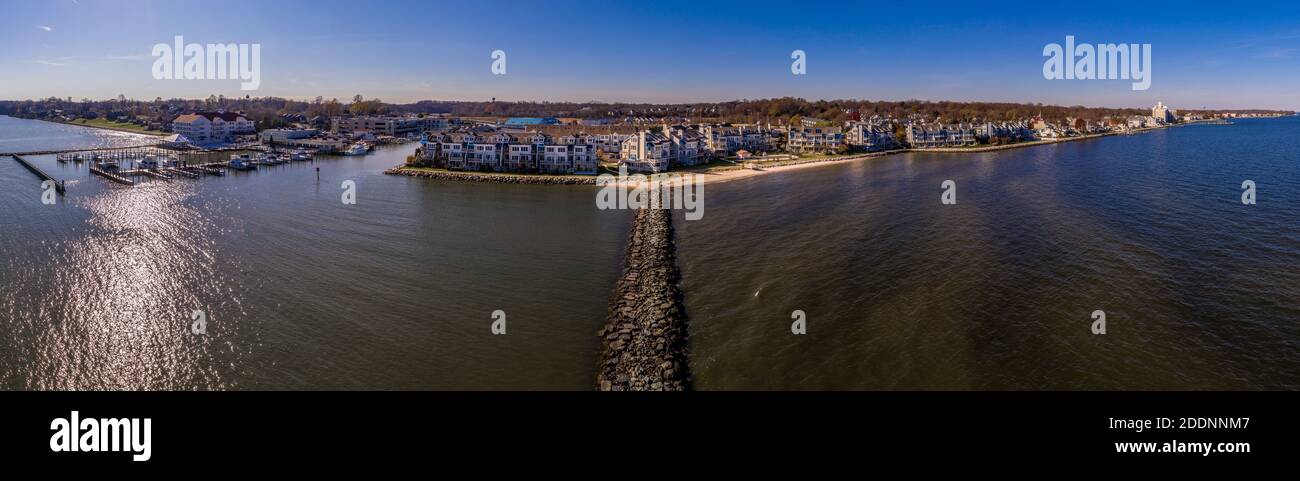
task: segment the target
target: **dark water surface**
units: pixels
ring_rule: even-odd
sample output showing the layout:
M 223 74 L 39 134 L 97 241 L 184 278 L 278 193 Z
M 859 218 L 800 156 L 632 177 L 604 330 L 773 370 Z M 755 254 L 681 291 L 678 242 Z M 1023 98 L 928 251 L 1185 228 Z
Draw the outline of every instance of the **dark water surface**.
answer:
M 833 388 L 878 389 L 1300 389 L 1300 118 L 1283 119 L 1246 120 L 1230 126 L 1195 125 L 1140 134 L 975 155 L 908 154 L 709 186 L 707 215 L 699 222 L 678 222 L 679 254 L 692 324 L 693 369 L 698 387 L 714 389 Z M 1258 205 L 1241 205 L 1241 183 L 1248 178 L 1258 184 Z M 791 311 L 807 312 L 808 335 L 790 335 Z M 941 183 L 956 180 L 958 205 L 941 205 Z M 1106 311 L 1107 335 L 1091 335 L 1092 311 Z

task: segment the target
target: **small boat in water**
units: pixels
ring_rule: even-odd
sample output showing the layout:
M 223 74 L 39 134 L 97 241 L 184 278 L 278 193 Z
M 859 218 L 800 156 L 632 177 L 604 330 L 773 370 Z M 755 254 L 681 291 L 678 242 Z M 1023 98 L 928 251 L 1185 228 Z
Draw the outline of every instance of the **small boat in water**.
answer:
M 159 168 L 159 162 L 152 156 L 147 156 L 138 163 L 137 167 L 141 169 L 147 169 L 151 170 Z
M 252 157 L 248 154 L 237 154 L 232 156 L 229 165 L 231 169 L 244 171 L 257 169 Z
M 290 160 L 295 161 L 303 161 L 312 160 L 312 155 L 305 151 L 301 150 L 297 150 L 290 154 Z
M 345 155 L 353 156 L 366 154 L 369 150 L 369 145 L 364 142 L 357 142 L 352 144 L 349 148 L 345 153 Z

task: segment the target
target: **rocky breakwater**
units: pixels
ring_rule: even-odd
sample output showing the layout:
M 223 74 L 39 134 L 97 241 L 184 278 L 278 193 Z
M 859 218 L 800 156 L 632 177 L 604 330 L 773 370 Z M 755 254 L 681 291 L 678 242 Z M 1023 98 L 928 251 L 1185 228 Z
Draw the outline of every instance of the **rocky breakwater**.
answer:
M 388 175 L 404 175 L 442 180 L 497 183 L 528 184 L 590 185 L 594 185 L 596 181 L 595 176 L 547 175 L 496 173 L 461 171 L 448 171 L 405 167 L 399 166 L 384 171 Z
M 671 213 L 661 209 L 643 209 L 636 212 L 628 243 L 623 274 L 615 288 L 604 326 L 597 333 L 604 340 L 597 378 L 598 389 L 602 391 L 679 391 L 689 389 L 689 368 L 687 360 L 687 320 L 682 293 L 678 286 L 680 274 L 676 266 Z

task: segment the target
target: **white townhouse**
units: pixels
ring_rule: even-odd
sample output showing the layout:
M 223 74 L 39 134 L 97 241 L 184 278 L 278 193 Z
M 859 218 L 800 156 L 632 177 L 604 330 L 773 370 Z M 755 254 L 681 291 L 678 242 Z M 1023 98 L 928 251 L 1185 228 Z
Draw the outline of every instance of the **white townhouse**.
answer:
M 798 152 L 834 151 L 843 145 L 844 135 L 841 127 L 792 127 L 788 132 L 787 150 Z
M 172 123 L 173 132 L 182 135 L 195 145 L 214 145 L 232 142 L 235 136 L 241 134 L 253 134 L 255 130 L 253 122 L 238 113 L 228 112 L 195 112 L 197 113 L 178 116 Z
M 662 133 L 669 141 L 669 168 L 692 166 L 697 165 L 705 160 L 706 156 L 703 152 L 705 142 L 703 137 L 696 129 L 692 129 L 681 126 L 663 126 Z
M 760 152 L 769 150 L 771 146 L 770 135 L 760 127 L 747 125 L 735 126 L 726 124 L 716 125 L 709 125 L 705 124 L 698 127 L 702 143 L 702 150 L 709 152 L 713 156 L 718 157 L 730 155 L 742 149 L 752 152 Z
M 594 135 L 595 147 L 608 154 L 619 154 L 623 143 L 634 134 L 627 134 L 611 132 L 609 133 Z
M 897 148 L 897 140 L 891 125 L 884 122 L 849 122 L 847 126 L 848 130 L 845 136 L 845 142 L 850 146 L 868 151 L 876 151 Z
M 458 170 L 529 173 L 534 172 L 593 175 L 599 170 L 593 138 L 585 134 L 577 134 L 555 137 L 537 132 L 512 133 L 498 131 L 494 132 L 462 132 L 439 135 L 429 139 L 416 154 L 432 166 Z
M 622 145 L 620 155 L 621 164 L 626 166 L 630 172 L 663 172 L 669 170 L 670 142 L 668 138 L 661 133 L 648 130 L 644 130 L 628 138 Z

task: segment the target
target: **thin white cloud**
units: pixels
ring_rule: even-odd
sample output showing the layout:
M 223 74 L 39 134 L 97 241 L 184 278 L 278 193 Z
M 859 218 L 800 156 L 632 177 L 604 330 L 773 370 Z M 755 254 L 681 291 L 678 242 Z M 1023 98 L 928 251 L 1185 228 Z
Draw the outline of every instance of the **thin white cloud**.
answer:
M 100 60 L 109 61 L 141 61 L 150 59 L 154 57 L 147 55 L 110 55 L 99 57 Z
M 51 32 L 53 29 L 53 28 L 49 26 L 42 25 L 37 27 L 42 30 L 47 32 Z
M 35 60 L 34 63 L 50 66 L 54 66 L 59 67 L 67 66 L 67 64 L 48 60 Z

